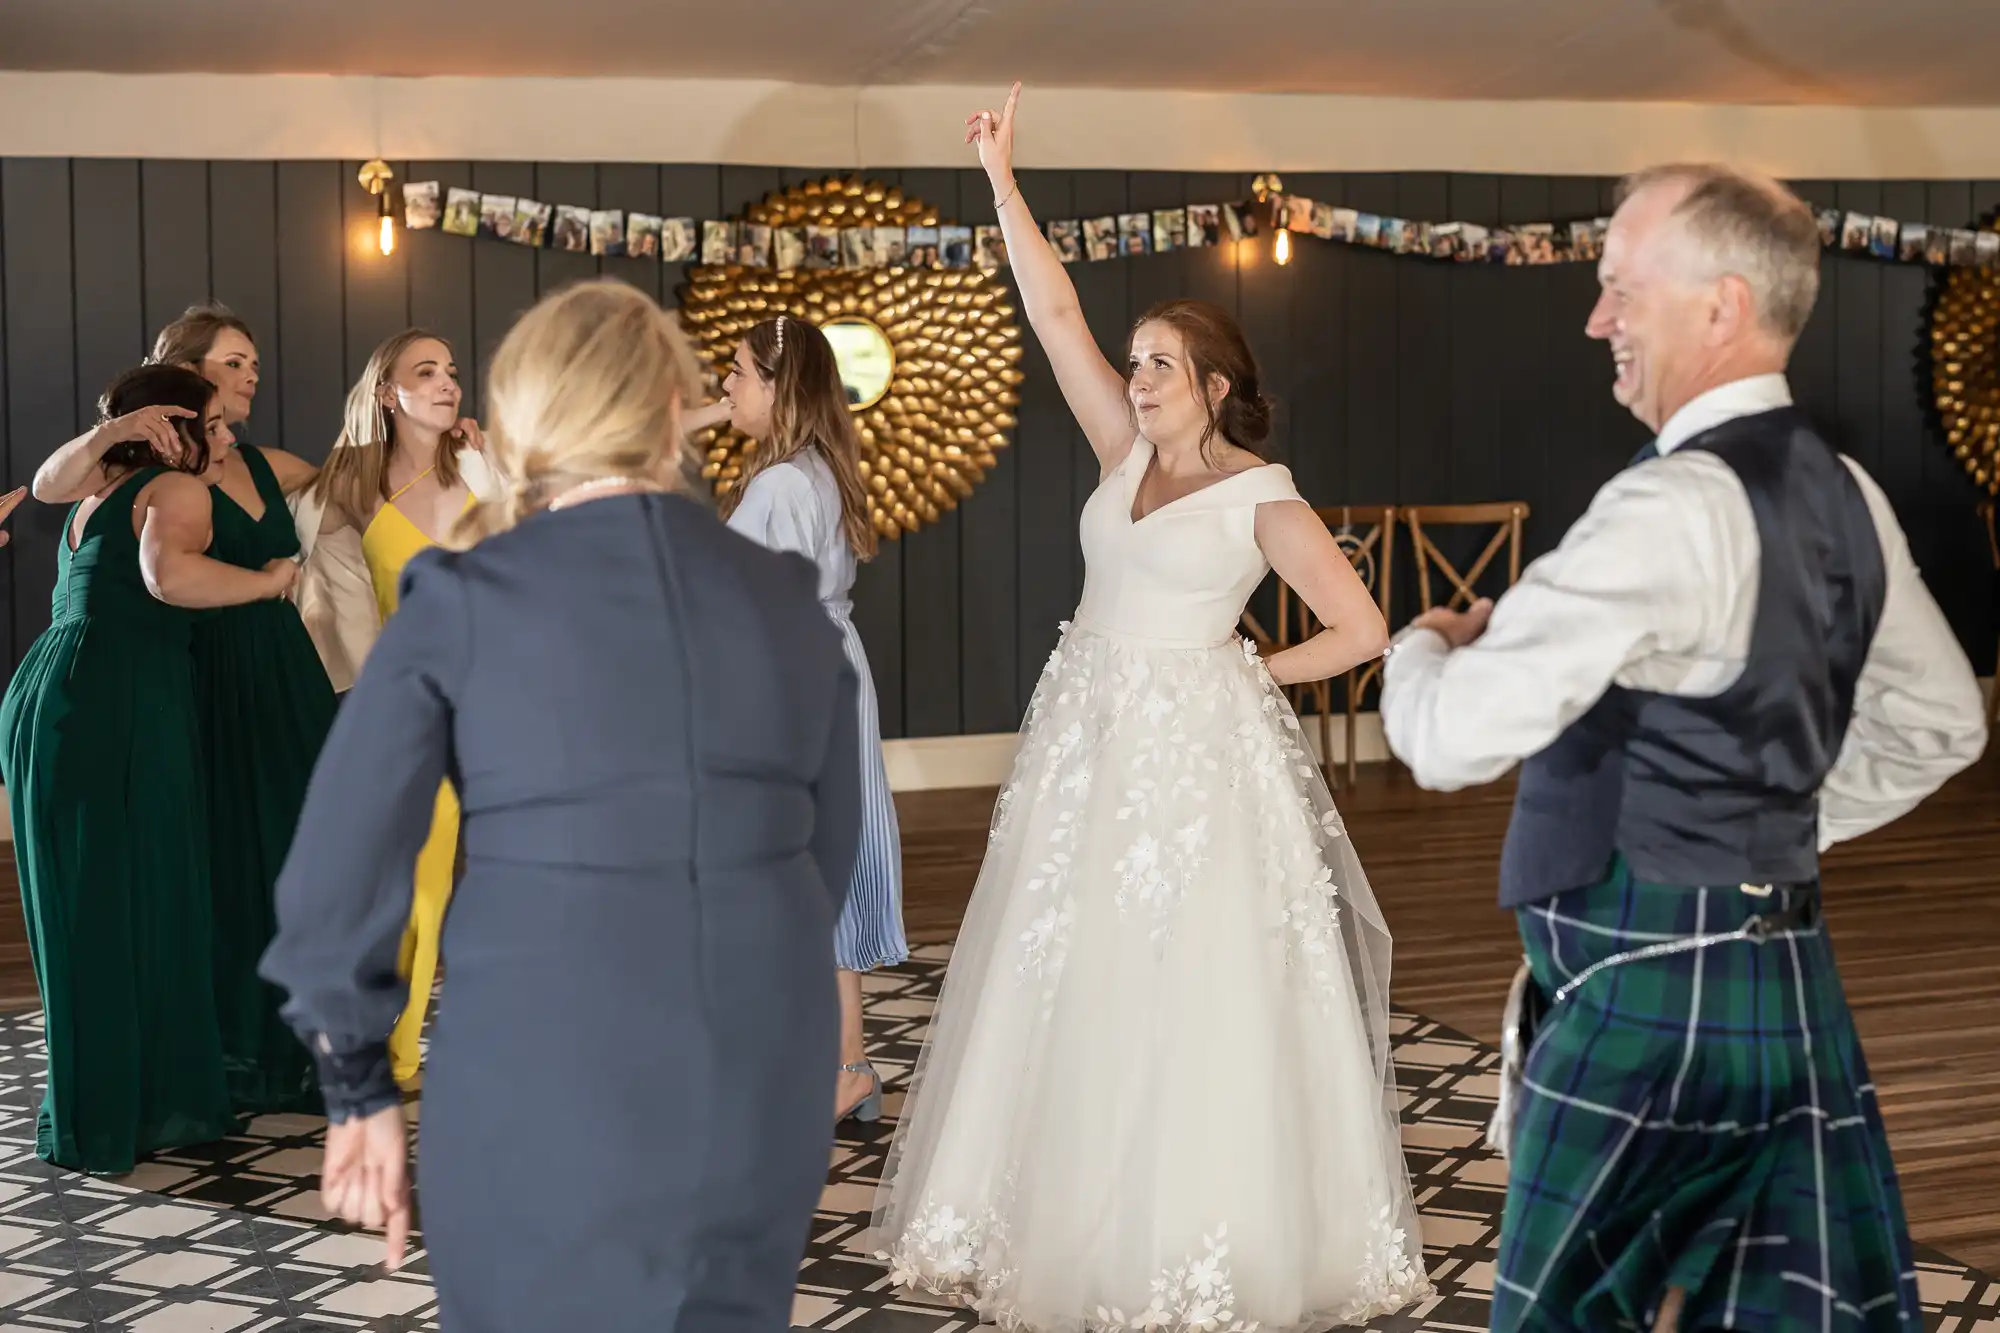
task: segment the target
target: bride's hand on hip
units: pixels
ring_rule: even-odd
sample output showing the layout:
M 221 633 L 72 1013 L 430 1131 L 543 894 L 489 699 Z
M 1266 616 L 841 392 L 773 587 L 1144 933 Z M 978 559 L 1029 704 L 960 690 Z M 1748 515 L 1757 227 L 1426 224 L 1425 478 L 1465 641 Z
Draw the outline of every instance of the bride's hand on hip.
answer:
M 979 161 L 997 188 L 1004 188 L 1012 181 L 1015 115 L 1022 85 L 1016 80 L 1001 111 L 980 110 L 967 118 L 966 143 L 977 143 Z

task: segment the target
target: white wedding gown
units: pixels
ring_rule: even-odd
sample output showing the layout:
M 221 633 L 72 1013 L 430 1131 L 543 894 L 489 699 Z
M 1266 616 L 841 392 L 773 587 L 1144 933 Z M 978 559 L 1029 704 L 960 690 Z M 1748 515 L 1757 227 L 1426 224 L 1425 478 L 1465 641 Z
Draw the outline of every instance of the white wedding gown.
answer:
M 1268 566 L 1253 537 L 1257 504 L 1299 499 L 1283 466 L 1246 470 L 1133 522 L 1130 509 L 1153 452 L 1143 438 L 1089 499 L 1080 523 L 1088 570 L 1083 599 L 1033 694 L 1012 775 L 996 805 L 986 854 L 877 1197 L 869 1243 L 900 1284 L 955 1300 L 1002 1326 L 1057 1333 L 1121 1329 L 1298 1333 L 1363 1321 L 1430 1293 L 1400 1140 L 1387 1039 L 1389 936 L 1294 714 L 1235 624 Z

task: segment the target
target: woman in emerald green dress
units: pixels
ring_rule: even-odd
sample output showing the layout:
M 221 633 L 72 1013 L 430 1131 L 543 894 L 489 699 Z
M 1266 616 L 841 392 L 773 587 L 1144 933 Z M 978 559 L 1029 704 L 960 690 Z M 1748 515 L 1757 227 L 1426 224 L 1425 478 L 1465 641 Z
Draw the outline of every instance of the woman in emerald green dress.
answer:
M 213 890 L 213 953 L 216 1005 L 233 1107 L 242 1114 L 296 1111 L 318 1113 L 320 1104 L 311 1058 L 277 1014 L 283 997 L 256 975 L 257 964 L 274 934 L 273 891 L 335 703 L 327 673 L 293 602 L 276 600 L 229 607 L 198 619 L 193 630 L 194 687 L 205 758 Z M 226 437 L 211 473 L 213 559 L 250 570 L 299 555 L 299 543 L 286 497 L 312 483 L 317 469 L 285 451 L 239 446 Z M 226 426 L 237 428 L 249 417 L 260 375 L 256 348 L 248 326 L 222 306 L 195 306 L 160 332 L 151 361 L 196 370 L 216 387 L 217 407 Z M 102 457 L 118 443 L 153 438 L 171 455 L 170 411 L 161 407 L 132 421 L 111 421 L 59 450 L 36 475 L 37 498 L 74 500 L 104 484 Z
M 37 1155 L 58 1165 L 99 1174 L 123 1174 L 146 1152 L 224 1137 L 235 1128 L 216 1016 L 208 824 L 192 653 L 194 610 L 284 597 L 297 569 L 285 559 L 251 571 L 209 559 L 211 456 L 219 456 L 228 434 L 211 384 L 184 368 L 148 365 L 119 377 L 100 403 L 107 421 L 166 406 L 176 443 L 170 452 L 151 440 L 119 442 L 100 453 L 104 484 L 73 506 L 62 536 L 50 626 L 25 654 L 0 705 L 0 773 L 10 802 L 24 911 L 45 1013 L 48 1079 L 37 1127 Z

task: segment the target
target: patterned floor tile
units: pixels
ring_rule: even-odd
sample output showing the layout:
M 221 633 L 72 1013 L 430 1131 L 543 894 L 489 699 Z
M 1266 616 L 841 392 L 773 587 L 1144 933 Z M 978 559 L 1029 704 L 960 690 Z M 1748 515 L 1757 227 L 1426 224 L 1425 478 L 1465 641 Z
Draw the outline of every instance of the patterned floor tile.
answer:
M 263 1116 L 229 1141 L 157 1155 L 120 1180 L 90 1179 L 50 1168 L 33 1157 L 34 1117 L 44 1064 L 39 1014 L 0 1017 L 0 1331 L 102 1330 L 106 1333 L 436 1333 L 437 1312 L 421 1247 L 398 1275 L 382 1272 L 380 1238 L 351 1234 L 325 1220 L 316 1196 L 322 1121 L 298 1116 Z M 1493 1050 L 1415 1014 L 1397 1014 L 1393 1035 L 1402 1100 L 1405 1148 L 1424 1221 L 1427 1267 L 1439 1292 L 1420 1306 L 1369 1325 L 1382 1333 L 1465 1333 L 1485 1329 L 1506 1171 L 1482 1143 L 1498 1083 Z M 871 1201 L 893 1131 L 892 1119 L 868 1126 L 846 1125 L 834 1155 L 792 1308 L 795 1327 L 852 1333 L 965 1333 L 979 1326 L 971 1315 L 887 1289 L 886 1272 L 863 1251 Z M 891 1079 L 886 1111 L 893 1118 L 902 1102 L 895 1084 L 916 1063 L 950 951 L 922 948 L 908 965 L 869 978 L 871 1039 L 879 1068 Z M 1930 1327 L 1943 1333 L 2000 1333 L 2000 1282 L 1926 1251 L 1920 1279 Z

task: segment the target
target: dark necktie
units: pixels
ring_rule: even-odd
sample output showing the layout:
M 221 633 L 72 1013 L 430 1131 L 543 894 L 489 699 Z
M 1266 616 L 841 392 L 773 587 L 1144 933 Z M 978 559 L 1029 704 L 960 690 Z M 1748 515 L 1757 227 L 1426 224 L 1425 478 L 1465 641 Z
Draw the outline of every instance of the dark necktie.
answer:
M 1627 466 L 1633 466 L 1660 457 L 1656 439 L 1649 441 L 1641 448 L 1637 452 Z

